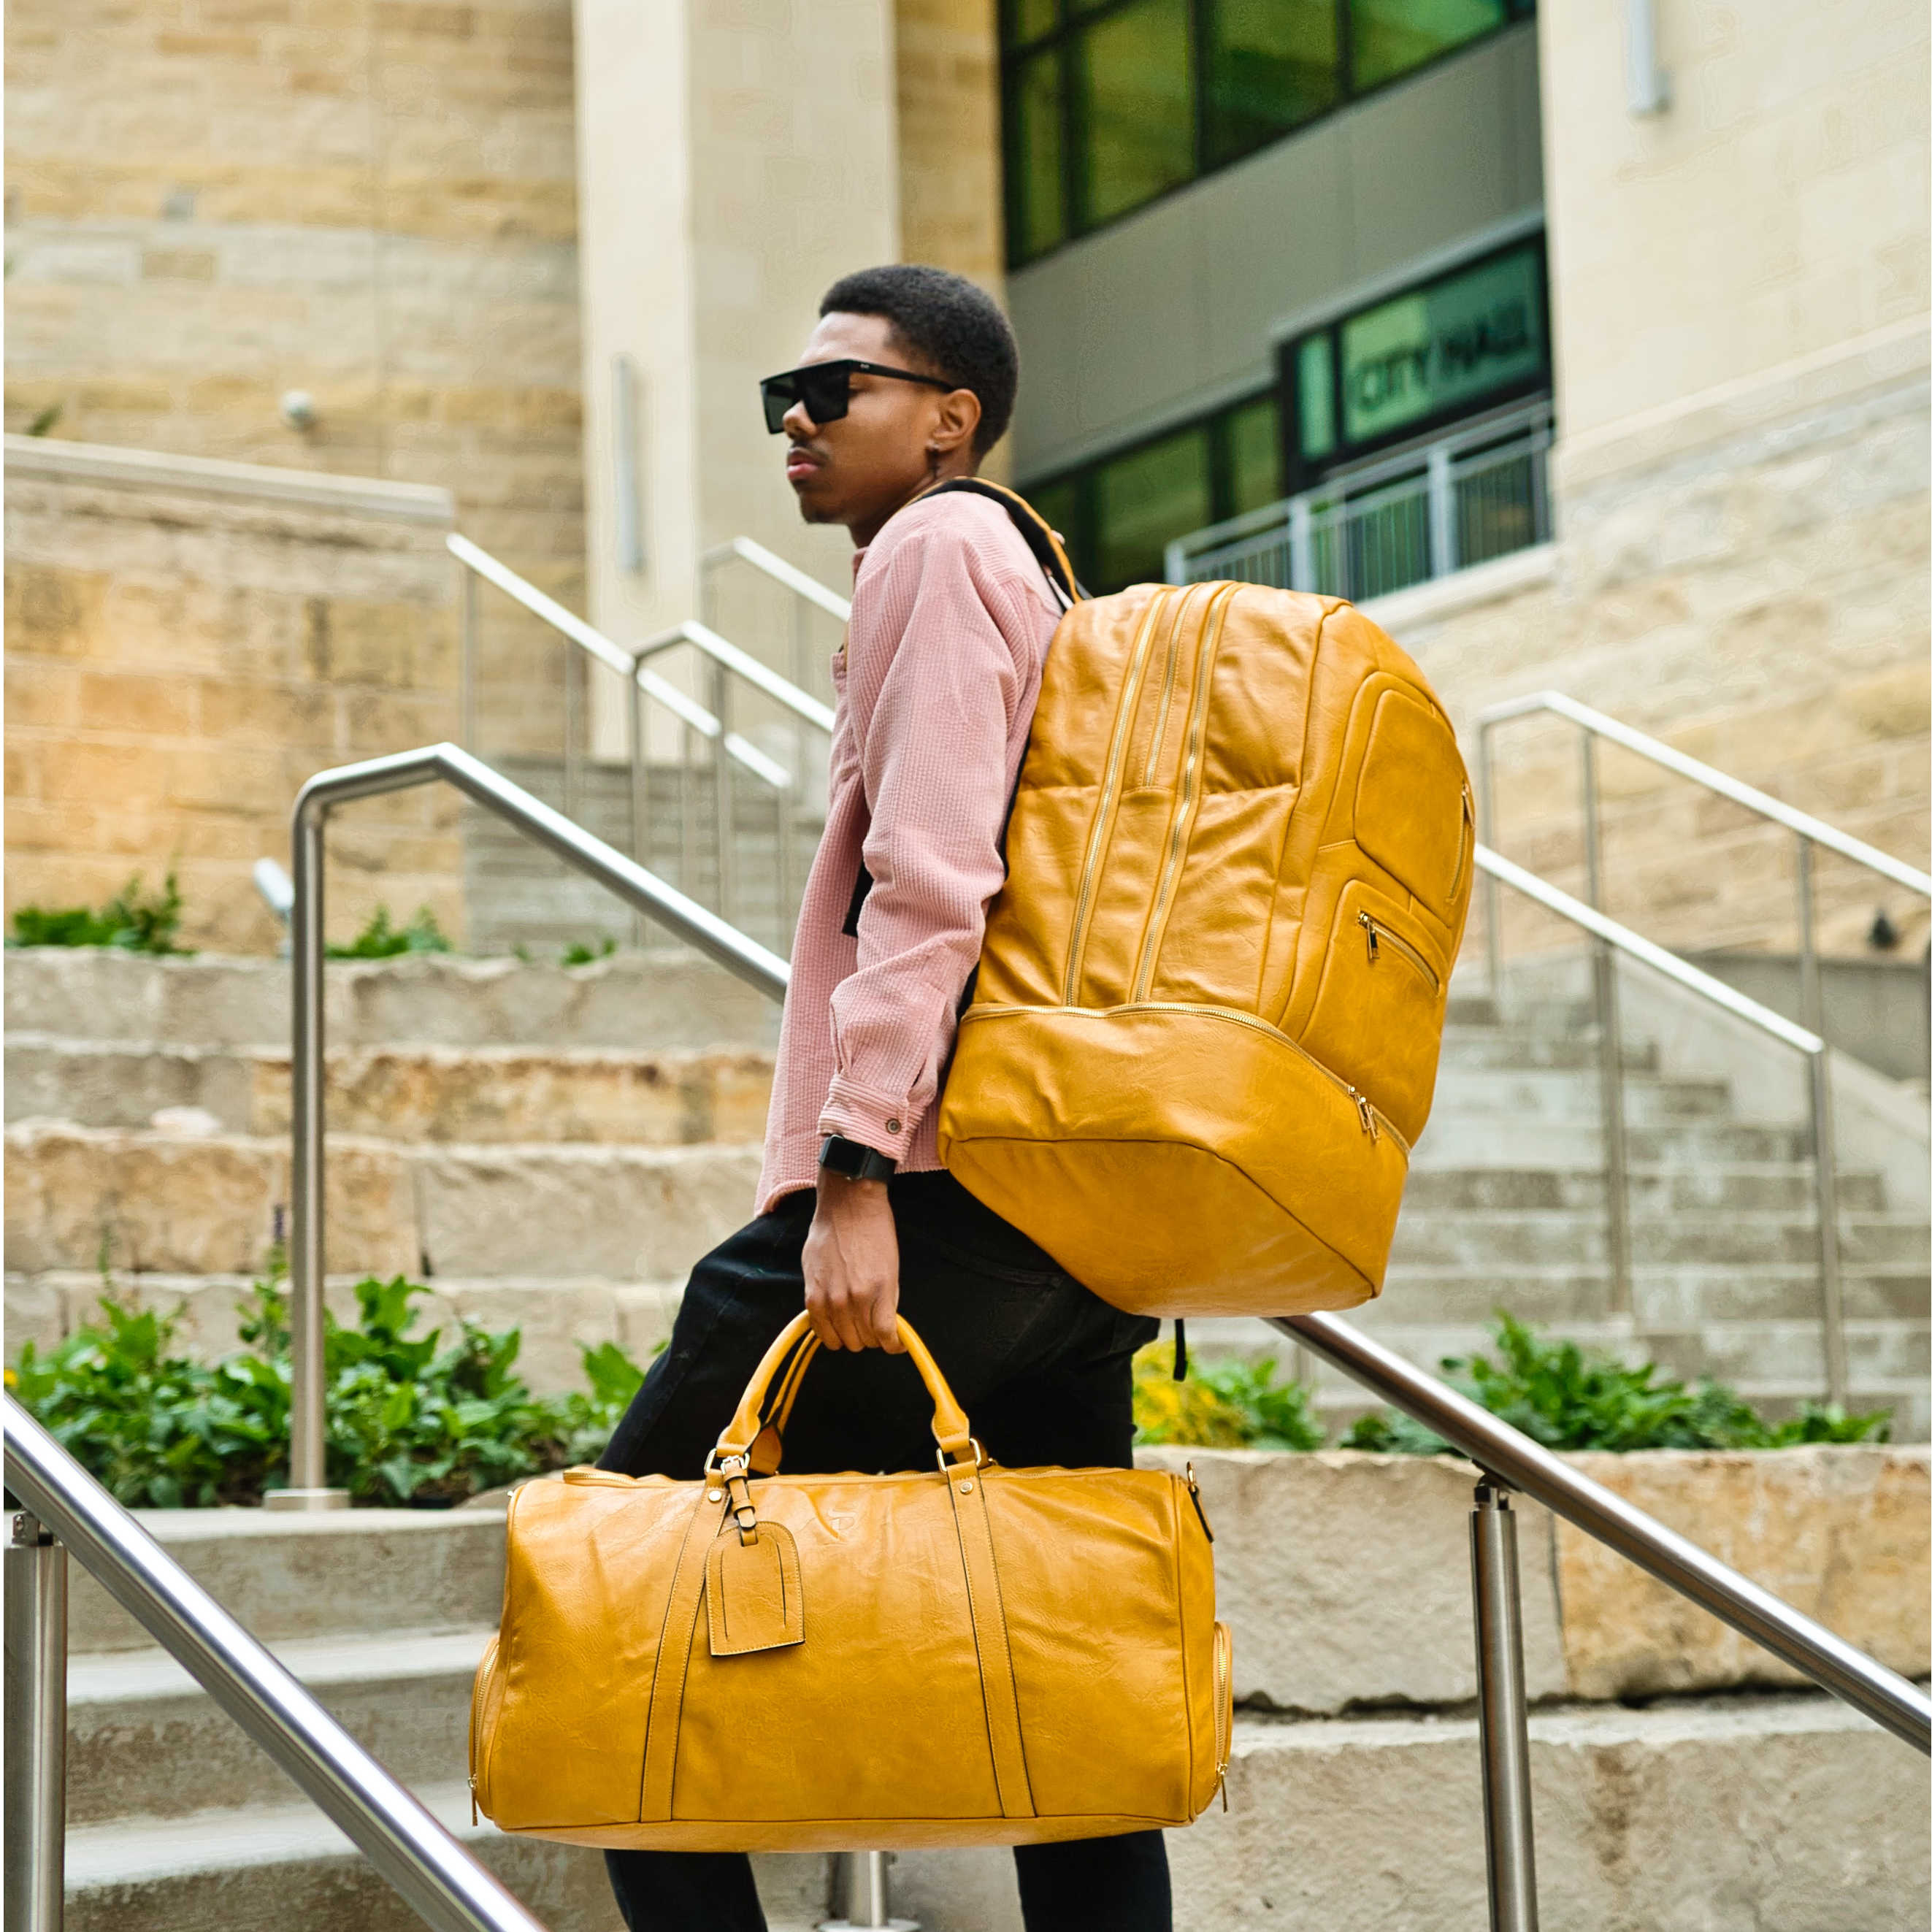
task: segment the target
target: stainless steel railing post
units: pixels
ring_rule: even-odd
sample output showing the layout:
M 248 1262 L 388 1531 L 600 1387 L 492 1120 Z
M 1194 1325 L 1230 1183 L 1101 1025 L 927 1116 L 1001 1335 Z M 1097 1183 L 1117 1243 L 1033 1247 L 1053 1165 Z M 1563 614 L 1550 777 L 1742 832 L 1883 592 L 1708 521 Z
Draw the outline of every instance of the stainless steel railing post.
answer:
M 1475 1486 L 1470 1528 L 1490 1932 L 1538 1932 L 1538 1916 L 1521 1602 L 1515 1518 L 1507 1487 L 1486 1473 Z
M 890 1909 L 887 1854 L 876 1850 L 844 1853 L 838 1855 L 838 1908 L 844 1916 L 822 1922 L 818 1932 L 921 1932 L 917 1922 L 893 1916 Z
M 11 1514 L 9 1542 L 4 1552 L 4 1923 L 11 1932 L 59 1932 L 63 1922 L 65 1786 L 67 1624 L 67 1551 L 43 1522 L 26 1508 Z
M 1799 929 L 1801 1022 L 1820 1041 L 1808 1064 L 1808 1098 L 1816 1186 L 1822 1364 L 1827 1402 L 1842 1406 L 1847 1400 L 1849 1376 L 1844 1320 L 1843 1288 L 1838 1222 L 1836 1148 L 1828 1043 L 1825 1042 L 1820 964 L 1816 945 L 1814 842 L 1802 832 L 1796 835 L 1795 872 Z
M 287 1488 L 268 1493 L 264 1506 L 290 1510 L 347 1508 L 348 1492 L 328 1488 L 326 1463 L 325 1319 L 325 1148 L 324 805 L 298 803 L 292 827 L 293 902 L 290 924 L 292 985 L 291 1204 L 288 1309 L 291 1356 L 290 1450 Z
M 715 820 L 714 827 L 717 890 L 716 908 L 720 916 L 728 922 L 735 920 L 736 905 L 735 828 L 728 742 L 730 734 L 729 682 L 724 667 L 714 662 L 710 668 L 710 708 L 719 725 L 718 734 L 713 742 L 712 764 Z
M 638 662 L 634 659 L 631 674 L 626 680 L 626 730 L 628 770 L 628 822 L 630 856 L 640 866 L 649 866 L 651 826 L 649 794 L 649 736 L 646 695 L 638 674 Z M 632 946 L 640 950 L 644 943 L 644 920 L 642 912 L 634 907 L 632 915 Z
M 1597 938 L 1592 944 L 1592 992 L 1598 1039 L 1598 1072 L 1610 1282 L 1609 1312 L 1615 1316 L 1633 1312 L 1632 1264 L 1628 1168 L 1628 1140 L 1622 1058 L 1620 1006 L 1615 956 L 1608 942 Z M 1600 826 L 1594 737 L 1586 730 L 1580 733 L 1587 902 L 1595 910 L 1602 910 Z
M 1499 886 L 1493 876 L 1485 872 L 1483 880 L 1486 974 L 1490 998 L 1500 1006 L 1502 994 L 1502 942 Z M 1479 725 L 1477 735 L 1478 791 L 1480 817 L 1479 834 L 1482 843 L 1493 849 L 1498 838 L 1492 742 L 1493 725 L 1486 722 Z

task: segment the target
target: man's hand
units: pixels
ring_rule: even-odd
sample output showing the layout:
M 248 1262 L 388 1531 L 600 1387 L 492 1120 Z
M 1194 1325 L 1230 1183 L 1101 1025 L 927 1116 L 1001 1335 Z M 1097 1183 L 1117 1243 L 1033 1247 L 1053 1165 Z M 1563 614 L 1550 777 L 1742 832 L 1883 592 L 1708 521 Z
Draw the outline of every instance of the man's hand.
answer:
M 904 1352 L 897 1324 L 899 1258 L 896 1226 L 884 1181 L 854 1180 L 821 1169 L 818 1174 L 816 1211 L 802 1251 L 806 1307 L 821 1344 L 831 1349 L 880 1347 L 891 1352 Z

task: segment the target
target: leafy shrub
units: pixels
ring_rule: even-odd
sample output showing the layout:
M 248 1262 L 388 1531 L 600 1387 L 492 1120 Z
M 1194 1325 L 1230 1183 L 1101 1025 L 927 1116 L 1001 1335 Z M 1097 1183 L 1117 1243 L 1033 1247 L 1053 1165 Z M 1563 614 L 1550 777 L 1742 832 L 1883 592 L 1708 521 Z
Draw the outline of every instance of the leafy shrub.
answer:
M 424 1290 L 400 1278 L 357 1284 L 358 1321 L 350 1326 L 327 1318 L 325 1349 L 327 1478 L 361 1503 L 446 1504 L 517 1478 L 589 1460 L 599 1452 L 643 1377 L 637 1365 L 614 1342 L 581 1349 L 587 1388 L 558 1396 L 537 1396 L 514 1371 L 520 1335 L 463 1321 L 449 1341 L 440 1328 L 412 1338 L 412 1304 Z M 210 1365 L 174 1352 L 178 1319 L 152 1309 L 135 1312 L 104 1294 L 100 1322 L 85 1327 L 42 1356 L 30 1342 L 6 1378 L 26 1406 L 123 1504 L 168 1508 L 252 1503 L 286 1480 L 290 1376 L 286 1294 L 278 1270 L 256 1286 L 240 1328 L 244 1348 Z
M 1444 1357 L 1440 1366 L 1456 1387 L 1510 1424 L 1552 1450 L 1598 1450 L 1776 1448 L 1814 1442 L 1842 1443 L 1888 1440 L 1890 1412 L 1849 1416 L 1837 1408 L 1808 1402 L 1794 1419 L 1771 1424 L 1729 1387 L 1707 1377 L 1692 1384 L 1664 1376 L 1654 1363 L 1631 1366 L 1605 1352 L 1544 1337 L 1507 1314 L 1498 1313 L 1495 1331 L 1498 1356 Z M 1343 1446 L 1398 1453 L 1445 1454 L 1448 1445 L 1424 1427 L 1396 1412 L 1360 1418 L 1343 1438 Z
M 85 908 L 49 908 L 32 906 L 19 908 L 14 914 L 9 946 L 103 946 L 147 954 L 180 954 L 189 950 L 175 943 L 183 907 L 176 877 L 171 869 L 160 892 L 143 896 L 140 874 L 134 875 L 124 890 L 98 912 Z
M 1192 1447 L 1248 1448 L 1306 1450 L 1321 1448 L 1324 1432 L 1309 1413 L 1306 1390 L 1298 1383 L 1276 1384 L 1274 1360 L 1191 1366 L 1188 1380 L 1173 1380 L 1173 1349 L 1164 1344 L 1142 1349 L 1135 1360 L 1133 1402 L 1137 1442 Z
M 344 959 L 382 959 L 407 955 L 450 953 L 455 949 L 442 930 L 432 910 L 426 905 L 421 907 L 406 926 L 396 927 L 386 905 L 379 904 L 356 938 L 347 945 L 330 945 L 325 949 L 327 958 Z
M 567 968 L 592 964 L 612 956 L 616 950 L 616 942 L 614 938 L 606 935 L 593 942 L 574 941 L 566 946 L 560 956 L 560 964 Z

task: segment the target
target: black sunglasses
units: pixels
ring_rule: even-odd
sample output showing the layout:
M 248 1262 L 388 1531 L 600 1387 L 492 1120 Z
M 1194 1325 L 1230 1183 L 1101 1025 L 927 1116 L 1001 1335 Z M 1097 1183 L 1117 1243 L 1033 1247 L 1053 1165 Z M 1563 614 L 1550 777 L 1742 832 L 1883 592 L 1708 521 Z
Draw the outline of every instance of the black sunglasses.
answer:
M 763 380 L 760 386 L 768 432 L 778 434 L 782 429 L 784 416 L 793 406 L 802 403 L 814 424 L 823 424 L 844 417 L 850 409 L 851 375 L 860 373 L 932 386 L 949 392 L 958 386 L 946 380 L 859 359 L 842 358 L 794 369 Z

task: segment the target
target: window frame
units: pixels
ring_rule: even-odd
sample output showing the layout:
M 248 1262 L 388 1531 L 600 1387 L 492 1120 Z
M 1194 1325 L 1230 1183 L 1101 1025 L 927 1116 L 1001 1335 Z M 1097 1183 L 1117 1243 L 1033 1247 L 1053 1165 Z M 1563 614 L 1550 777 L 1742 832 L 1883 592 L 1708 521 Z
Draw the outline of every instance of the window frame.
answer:
M 1546 229 L 1538 229 L 1474 254 L 1436 272 L 1394 289 L 1277 340 L 1275 350 L 1280 438 L 1278 472 L 1285 497 L 1312 488 L 1328 476 L 1405 445 L 1427 440 L 1454 422 L 1551 391 L 1553 370 Z M 1540 370 L 1484 393 L 1474 403 L 1453 404 L 1398 425 L 1373 439 L 1352 443 L 1346 439 L 1341 335 L 1347 324 L 1390 303 L 1441 286 L 1507 256 L 1532 252 L 1536 260 L 1538 309 L 1543 356 Z M 1334 441 L 1327 456 L 1310 460 L 1302 454 L 1298 363 L 1304 344 L 1324 335 L 1330 340 L 1329 404 Z
M 1028 41 L 1018 40 L 1016 26 L 1023 0 L 999 0 L 996 31 L 999 56 L 1004 208 L 1006 215 L 1004 256 L 1010 272 L 1047 260 L 1060 250 L 1133 216 L 1201 179 L 1240 163 L 1280 140 L 1294 138 L 1352 104 L 1409 81 L 1534 16 L 1538 0 L 1502 0 L 1502 20 L 1395 75 L 1364 88 L 1354 84 L 1352 0 L 1328 0 L 1334 11 L 1337 90 L 1332 105 L 1285 129 L 1210 158 L 1210 55 L 1214 43 L 1212 16 L 1220 0 L 1178 0 L 1188 10 L 1188 40 L 1192 56 L 1191 169 L 1185 178 L 1102 220 L 1087 218 L 1084 111 L 1078 43 L 1090 28 L 1134 5 L 1138 0 L 1052 0 L 1052 26 Z M 1013 181 L 1017 122 L 1014 106 L 1020 68 L 1052 50 L 1060 62 L 1059 189 L 1063 238 L 1031 256 L 1018 251 L 1013 214 L 1025 190 Z
M 1189 431 L 1204 430 L 1208 442 L 1208 476 L 1210 522 L 1220 522 L 1234 514 L 1232 423 L 1238 412 L 1259 402 L 1274 403 L 1279 418 L 1282 404 L 1277 387 L 1264 386 L 1250 389 L 1208 411 L 1148 431 L 1088 460 L 1028 480 L 1018 488 L 1030 502 L 1035 494 L 1071 485 L 1074 512 L 1062 532 L 1078 573 L 1090 568 L 1100 548 L 1097 476 L 1101 469 Z M 1281 484 L 1278 455 L 1276 487 Z

